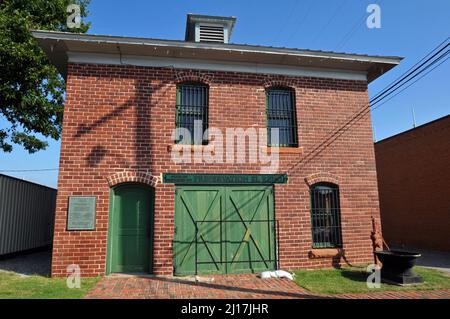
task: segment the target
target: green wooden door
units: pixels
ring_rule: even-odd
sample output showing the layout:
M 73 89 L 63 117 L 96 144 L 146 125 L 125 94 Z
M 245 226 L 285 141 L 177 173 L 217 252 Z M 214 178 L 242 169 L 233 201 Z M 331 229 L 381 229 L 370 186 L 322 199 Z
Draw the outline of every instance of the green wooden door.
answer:
M 142 185 L 136 184 L 126 184 L 114 188 L 112 192 L 110 212 L 108 246 L 108 254 L 107 273 L 147 273 L 152 272 L 152 235 L 153 229 L 152 225 L 153 217 L 153 192 L 152 188 Z
M 174 253 L 174 274 L 179 275 L 221 273 L 232 273 L 255 272 L 276 268 L 275 245 L 275 234 L 272 186 L 178 186 L 176 190 L 175 209 L 175 232 L 173 249 Z
M 204 221 L 218 221 L 222 219 L 223 203 L 223 187 L 217 187 L 203 186 L 191 187 L 177 187 L 176 191 L 175 208 L 175 228 L 173 252 L 174 254 L 174 273 L 177 275 L 186 275 L 198 273 L 223 273 L 223 266 L 220 262 L 222 258 L 222 235 L 220 223 L 209 223 Z
M 228 273 L 235 273 L 258 272 L 276 269 L 276 261 L 275 230 L 273 192 L 273 187 L 261 186 L 226 187 L 226 212 L 224 219 L 226 222 L 226 265 Z

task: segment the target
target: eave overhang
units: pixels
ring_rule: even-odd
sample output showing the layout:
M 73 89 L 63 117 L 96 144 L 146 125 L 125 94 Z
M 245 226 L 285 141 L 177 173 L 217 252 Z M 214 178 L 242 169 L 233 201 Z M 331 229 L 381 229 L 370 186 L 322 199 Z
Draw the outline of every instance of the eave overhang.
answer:
M 70 33 L 62 32 L 34 30 L 32 34 L 46 53 L 50 60 L 65 78 L 70 54 L 76 54 L 111 55 L 146 58 L 150 59 L 155 58 L 185 59 L 205 62 L 231 64 L 229 63 L 260 65 L 267 65 L 284 67 L 343 71 L 358 74 L 365 74 L 367 81 L 371 82 L 400 63 L 402 57 L 392 56 L 376 56 L 342 53 L 248 45 L 213 43 L 201 43 L 172 40 L 166 40 L 143 38 Z

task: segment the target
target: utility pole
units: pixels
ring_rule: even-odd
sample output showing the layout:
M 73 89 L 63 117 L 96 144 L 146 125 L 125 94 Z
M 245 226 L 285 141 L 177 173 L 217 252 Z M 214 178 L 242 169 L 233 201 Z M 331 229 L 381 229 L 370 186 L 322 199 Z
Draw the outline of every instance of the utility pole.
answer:
M 412 111 L 413 123 L 413 128 L 417 127 L 416 126 L 416 121 L 415 116 L 414 107 L 412 107 Z

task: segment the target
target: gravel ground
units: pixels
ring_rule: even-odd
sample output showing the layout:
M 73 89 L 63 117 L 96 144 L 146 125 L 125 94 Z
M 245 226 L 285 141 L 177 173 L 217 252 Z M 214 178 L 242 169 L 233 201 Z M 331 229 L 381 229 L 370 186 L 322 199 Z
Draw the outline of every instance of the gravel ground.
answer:
M 419 248 L 411 247 L 399 247 L 395 246 L 391 249 L 397 249 L 417 252 L 421 253 L 422 257 L 418 258 L 416 263 L 417 265 L 446 272 L 450 275 L 450 252 L 436 251 L 428 250 Z
M 0 271 L 11 271 L 21 275 L 38 275 L 47 276 L 50 274 L 51 258 L 51 250 L 47 251 L 32 253 L 24 255 L 21 255 L 5 259 L 0 259 Z
M 450 275 L 450 253 L 448 252 L 426 251 L 422 251 L 422 257 L 418 259 L 417 264 L 418 265 L 434 269 L 440 270 L 446 272 Z

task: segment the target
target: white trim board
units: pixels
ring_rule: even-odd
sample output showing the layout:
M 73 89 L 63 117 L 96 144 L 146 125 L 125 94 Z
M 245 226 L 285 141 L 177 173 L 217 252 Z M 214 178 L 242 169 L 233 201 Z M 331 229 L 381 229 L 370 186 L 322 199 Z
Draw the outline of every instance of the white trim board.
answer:
M 147 56 L 140 56 L 113 54 L 104 54 L 77 52 L 67 52 L 69 63 L 96 64 L 125 65 L 129 65 L 149 67 L 163 67 L 181 69 L 191 69 L 215 71 L 223 71 L 262 74 L 270 74 L 291 76 L 310 77 L 337 79 L 367 81 L 367 76 L 366 72 L 350 71 L 301 67 L 276 65 L 272 64 L 251 63 L 237 62 L 216 62 L 210 61 L 180 58 L 171 58 Z

